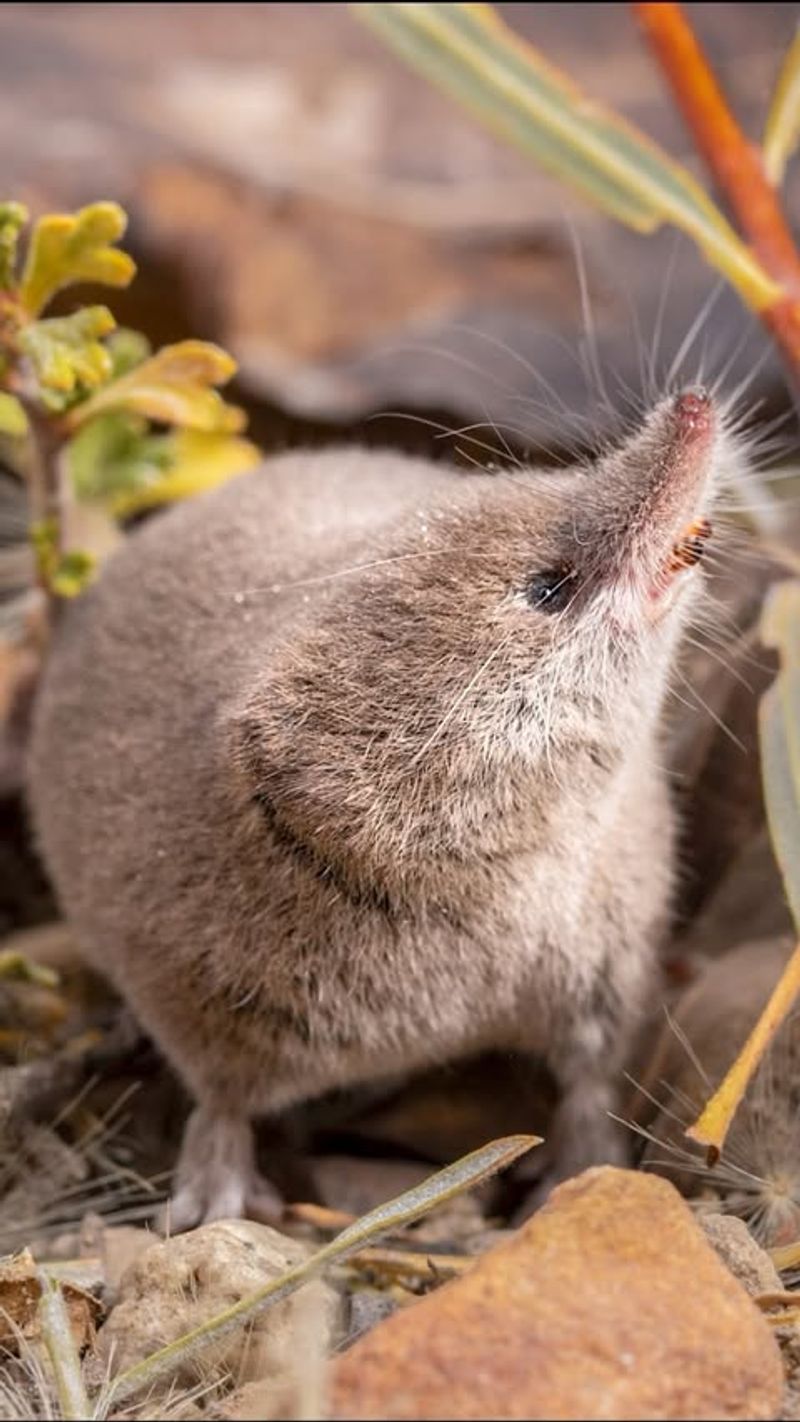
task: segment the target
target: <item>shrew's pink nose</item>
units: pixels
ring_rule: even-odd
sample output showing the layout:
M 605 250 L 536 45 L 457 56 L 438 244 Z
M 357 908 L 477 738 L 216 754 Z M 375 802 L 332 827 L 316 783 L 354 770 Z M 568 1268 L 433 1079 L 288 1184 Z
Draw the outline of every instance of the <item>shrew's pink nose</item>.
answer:
M 704 387 L 691 387 L 675 397 L 673 409 L 682 431 L 687 435 L 706 431 L 710 425 L 713 409 L 712 398 Z

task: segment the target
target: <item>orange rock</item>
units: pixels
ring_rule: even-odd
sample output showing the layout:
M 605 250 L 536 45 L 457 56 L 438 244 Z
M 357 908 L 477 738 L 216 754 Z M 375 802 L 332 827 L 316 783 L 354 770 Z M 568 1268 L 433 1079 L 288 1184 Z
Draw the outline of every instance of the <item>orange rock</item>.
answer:
M 549 1203 L 511 1239 L 488 1252 L 467 1275 L 384 1321 L 337 1360 L 330 1375 L 330 1417 L 352 1419 L 683 1419 L 772 1419 L 779 1414 L 783 1389 L 782 1364 L 768 1324 L 708 1245 L 683 1200 L 668 1182 L 647 1174 L 602 1167 L 588 1171 L 556 1190 Z

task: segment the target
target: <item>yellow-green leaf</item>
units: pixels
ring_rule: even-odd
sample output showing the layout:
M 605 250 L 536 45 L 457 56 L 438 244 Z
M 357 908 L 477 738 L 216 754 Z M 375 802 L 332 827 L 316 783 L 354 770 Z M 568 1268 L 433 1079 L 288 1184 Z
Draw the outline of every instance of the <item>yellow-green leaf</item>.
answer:
M 517 1135 L 496 1140 L 432 1175 L 418 1185 L 367 1213 L 310 1257 L 270 1281 L 256 1292 L 238 1301 L 224 1311 L 120 1374 L 111 1385 L 111 1395 L 115 1408 L 128 1397 L 151 1387 L 159 1379 L 167 1376 L 232 1328 L 249 1322 L 258 1312 L 288 1296 L 329 1265 L 342 1260 L 376 1238 L 403 1227 L 466 1190 L 474 1187 L 541 1143 L 540 1137 Z
M 121 207 L 111 202 L 99 202 L 86 207 L 73 214 L 52 214 L 39 219 L 34 228 L 20 285 L 20 298 L 25 309 L 30 315 L 37 316 L 57 292 L 66 286 L 81 282 L 94 282 L 115 287 L 126 287 L 135 275 L 136 268 L 132 258 L 112 245 L 123 236 L 128 220 Z
M 602 209 L 637 230 L 648 234 L 667 221 L 691 235 L 713 265 L 722 271 L 752 308 L 758 310 L 779 300 L 781 292 L 691 174 L 639 130 L 602 105 L 590 100 L 568 77 L 544 60 L 535 48 L 513 34 L 490 5 L 462 3 L 360 3 L 350 8 L 385 36 L 415 66 L 466 104 L 496 131 L 532 155 L 554 174 L 572 183 Z
M 151 355 L 152 348 L 146 336 L 140 332 L 123 326 L 115 330 L 107 342 L 107 346 L 112 362 L 112 371 L 114 378 L 120 377 L 139 365 Z
M 135 492 L 159 480 L 170 464 L 170 435 L 154 434 L 145 418 L 122 410 L 102 412 L 83 424 L 66 446 L 65 455 L 67 470 L 75 496 L 80 501 L 100 502 L 108 506 L 117 495 Z
M 759 716 L 761 762 L 767 814 L 773 849 L 782 874 L 788 901 L 800 933 L 800 580 L 790 580 L 771 588 L 761 620 L 761 638 L 765 645 L 779 650 L 781 665 L 775 681 L 760 701 Z M 707 1148 L 710 1164 L 718 1159 L 732 1121 L 759 1064 L 800 995 L 800 947 L 798 943 L 769 1000 L 734 1063 L 686 1135 Z
M 213 488 L 258 465 L 263 459 L 263 452 L 250 441 L 234 435 L 186 429 L 175 431 L 165 442 L 167 459 L 161 471 L 155 470 L 151 479 L 135 487 L 122 490 L 111 498 L 111 510 L 117 518 L 127 518 L 150 508 L 184 499 Z
M 18 949 L 9 948 L 0 950 L 0 980 L 16 980 L 28 982 L 47 987 L 56 987 L 59 981 L 58 975 L 53 969 L 30 958 Z
M 787 52 L 781 68 L 766 122 L 763 144 L 763 162 L 769 180 L 776 186 L 781 183 L 787 162 L 800 142 L 800 26 Z
M 50 518 L 31 526 L 29 534 L 34 551 L 39 578 L 44 587 L 57 596 L 68 599 L 76 597 L 93 577 L 96 569 L 96 560 L 90 552 L 79 550 L 61 551 L 59 547 L 59 528 L 56 519 Z
M 21 438 L 26 434 L 28 427 L 28 421 L 23 407 L 15 397 L 5 392 L 0 391 L 0 434 L 14 438 Z
M 50 589 L 56 596 L 66 599 L 72 599 L 78 596 L 93 579 L 96 572 L 96 559 L 90 552 L 76 549 L 62 554 L 52 572 L 49 582 Z
M 212 386 L 225 382 L 235 373 L 236 364 L 226 352 L 211 344 L 198 341 L 186 341 L 164 348 L 122 377 L 98 391 L 84 403 L 69 412 L 68 426 L 74 429 L 101 412 L 113 409 L 125 409 L 166 424 L 175 424 L 201 430 L 236 432 L 244 427 L 245 417 L 242 411 L 225 403 Z
M 111 356 L 101 340 L 115 327 L 114 317 L 106 307 L 97 306 L 84 308 L 67 317 L 47 319 L 29 323 L 19 333 L 20 345 L 33 364 L 45 402 L 55 409 L 62 409 L 74 395 L 95 389 L 110 377 L 112 370 Z
M 779 649 L 781 668 L 772 687 L 763 695 L 759 711 L 760 747 L 767 814 L 773 849 L 783 877 L 787 898 L 800 934 L 800 580 L 791 580 L 779 584 L 770 591 L 762 618 L 761 635 L 765 645 Z
M 14 287 L 17 244 L 20 230 L 28 220 L 28 210 L 21 204 L 14 202 L 2 202 L 0 206 L 0 291 L 9 291 Z

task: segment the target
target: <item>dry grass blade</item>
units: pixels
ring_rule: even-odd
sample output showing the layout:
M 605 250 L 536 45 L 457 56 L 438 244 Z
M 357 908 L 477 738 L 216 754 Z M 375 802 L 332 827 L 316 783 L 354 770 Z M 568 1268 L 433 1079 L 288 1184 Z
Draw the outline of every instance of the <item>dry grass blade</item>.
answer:
M 795 1240 L 788 1244 L 774 1247 L 768 1251 L 777 1270 L 782 1271 L 797 1268 L 800 1263 L 800 1240 Z
M 761 1060 L 800 993 L 800 944 L 797 945 L 767 1004 L 737 1058 L 696 1122 L 685 1131 L 686 1136 L 707 1148 L 709 1165 L 718 1160 L 734 1115 Z
M 410 1279 L 445 1279 L 460 1276 L 475 1265 L 475 1257 L 464 1255 L 414 1252 L 377 1247 L 365 1249 L 351 1256 L 348 1262 L 348 1267 L 360 1273 L 379 1275 L 387 1279 L 405 1280 Z
M 526 1134 L 499 1139 L 466 1156 L 407 1191 L 367 1213 L 312 1256 L 271 1281 L 264 1287 L 124 1372 L 111 1384 L 114 1406 L 132 1395 L 151 1388 L 154 1384 L 228 1332 L 251 1320 L 257 1313 L 293 1293 L 330 1264 L 336 1263 L 359 1250 L 367 1243 L 418 1218 L 496 1173 L 541 1142 L 540 1138 Z

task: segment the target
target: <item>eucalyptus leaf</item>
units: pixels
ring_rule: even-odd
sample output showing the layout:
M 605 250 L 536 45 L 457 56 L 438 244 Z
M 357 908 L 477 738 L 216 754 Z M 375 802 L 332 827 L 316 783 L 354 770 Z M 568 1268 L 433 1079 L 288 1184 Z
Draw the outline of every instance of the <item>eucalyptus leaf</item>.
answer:
M 574 185 L 603 210 L 640 232 L 649 233 L 668 221 L 693 237 L 710 263 L 722 272 L 755 311 L 777 302 L 782 293 L 692 175 L 649 138 L 606 107 L 589 99 L 568 77 L 543 59 L 536 49 L 512 33 L 491 5 L 466 3 L 358 3 L 350 8 L 389 40 L 417 68 L 459 98 L 496 131 L 534 157 L 550 171 Z

